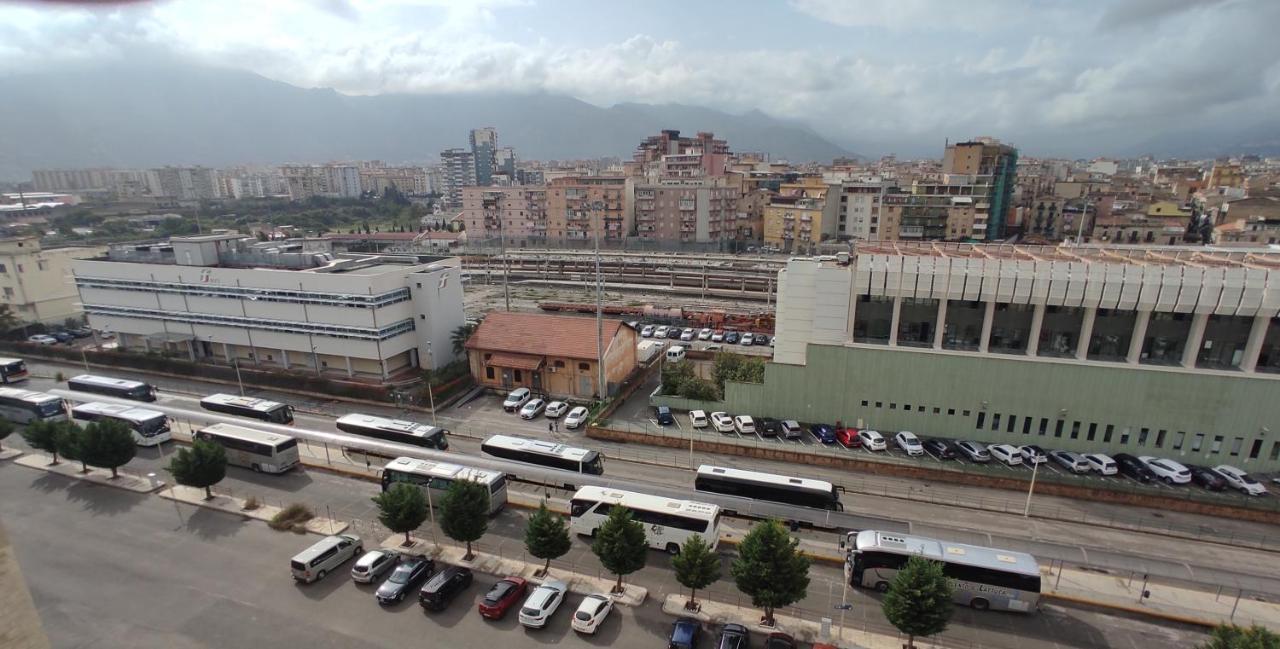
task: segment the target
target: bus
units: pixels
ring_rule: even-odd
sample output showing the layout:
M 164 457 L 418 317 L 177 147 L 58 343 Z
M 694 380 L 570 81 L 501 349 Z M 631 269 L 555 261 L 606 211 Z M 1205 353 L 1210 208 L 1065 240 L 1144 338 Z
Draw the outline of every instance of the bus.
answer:
M 0 358 L 0 383 L 8 384 L 28 379 L 28 370 L 25 361 L 21 359 L 9 358 Z
M 942 562 L 944 571 L 953 589 L 955 602 L 980 610 L 990 609 L 1026 613 L 1036 610 L 1041 590 L 1041 575 L 1038 563 L 1034 557 L 1026 553 L 943 541 L 923 537 L 869 530 L 849 533 L 847 565 L 850 585 L 886 591 L 899 568 L 905 564 L 909 557 L 915 555 Z
M 218 423 L 200 429 L 196 434 L 197 439 L 217 443 L 225 449 L 228 464 L 249 468 L 254 471 L 278 474 L 283 473 L 298 465 L 300 460 L 297 440 L 290 436 L 278 433 L 266 432 L 226 423 Z
M 92 393 L 132 400 L 152 402 L 156 400 L 155 388 L 149 384 L 144 382 L 85 374 L 73 377 L 67 381 L 69 389 L 76 391 Z
M 98 402 L 89 402 L 72 407 L 72 417 L 78 420 L 90 422 L 106 419 L 118 421 L 125 424 L 132 430 L 135 443 L 143 447 L 157 446 L 171 439 L 170 427 L 168 417 L 163 413 L 127 405 Z
M 257 398 L 218 393 L 204 397 L 200 403 L 203 408 L 210 411 L 251 418 L 278 424 L 292 424 L 294 420 L 292 407 L 286 404 Z
M 502 435 L 493 435 L 481 444 L 481 451 L 495 457 L 553 468 L 594 475 L 603 475 L 604 456 L 596 451 L 571 447 L 559 443 L 522 437 Z
M 352 413 L 343 416 L 336 421 L 336 427 L 341 431 L 366 437 L 420 447 L 444 450 L 448 449 L 448 442 L 445 436 L 448 430 L 405 420 L 390 419 L 371 415 Z
M 19 424 L 26 424 L 36 421 L 63 421 L 67 419 L 65 402 L 62 398 L 47 393 L 11 388 L 0 388 L 0 417 Z
M 632 511 L 633 519 L 645 525 L 647 542 L 651 548 L 663 550 L 674 555 L 691 535 L 699 535 L 714 550 L 720 538 L 719 529 L 721 510 L 717 505 L 691 501 L 680 500 L 602 487 L 587 486 L 577 489 L 570 502 L 571 517 L 570 528 L 575 534 L 592 536 L 603 523 L 614 506 L 622 506 Z
M 437 502 L 455 480 L 466 479 L 485 485 L 489 492 L 489 514 L 493 515 L 500 511 L 507 502 L 507 477 L 501 472 L 478 469 L 450 463 L 438 462 L 406 457 L 398 457 L 386 464 L 381 475 L 381 485 L 384 492 L 393 484 L 404 482 L 429 490 L 429 495 Z
M 695 479 L 695 490 L 835 511 L 844 511 L 839 498 L 839 489 L 828 482 L 817 480 L 716 466 L 703 465 L 698 468 Z

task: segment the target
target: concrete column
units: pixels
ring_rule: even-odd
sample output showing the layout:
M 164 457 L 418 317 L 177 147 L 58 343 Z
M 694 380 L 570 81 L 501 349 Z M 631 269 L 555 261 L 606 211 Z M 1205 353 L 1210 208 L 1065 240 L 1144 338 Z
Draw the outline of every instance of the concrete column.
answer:
M 284 369 L 290 369 L 290 363 L 288 354 L 288 350 L 281 349 L 281 364 Z
M 1259 315 L 1254 317 L 1239 369 L 1246 372 L 1254 372 L 1270 323 L 1270 318 Z
M 145 336 L 141 336 L 144 344 L 144 352 L 150 355 L 151 351 L 151 347 L 149 337 Z
M 1034 304 L 1033 316 L 1028 337 L 1026 356 L 1036 356 L 1038 351 L 1038 344 L 1046 308 L 1045 304 L 1041 303 Z
M 348 378 L 353 378 L 354 375 L 350 356 L 345 356 L 344 359 L 345 361 L 346 371 Z
M 1096 318 L 1097 307 L 1086 307 L 1083 314 L 1080 336 L 1078 342 L 1075 357 L 1078 360 L 1087 360 L 1088 348 Z
M 1184 367 L 1194 367 L 1199 352 L 1203 343 L 1203 337 L 1209 315 L 1206 313 L 1195 313 L 1191 322 L 1186 343 L 1184 347 L 1181 364 Z
M 945 327 L 948 303 L 947 299 L 943 298 L 939 300 L 939 305 L 937 315 L 937 321 L 934 334 L 933 349 L 942 349 L 944 338 Z
M 388 373 L 387 371 L 385 359 L 379 359 L 379 363 L 381 378 L 385 381 L 388 377 Z
M 901 297 L 895 297 L 893 304 L 891 322 L 891 327 L 889 341 L 889 346 L 896 346 L 898 339 L 898 330 L 900 322 L 901 301 Z
M 229 364 L 232 362 L 231 346 L 227 343 L 223 343 L 224 360 Z
M 186 340 L 186 346 L 188 353 L 189 357 L 189 361 L 194 363 L 196 360 L 195 344 L 194 340 Z
M 1137 313 L 1131 339 L 1130 347 L 1126 358 L 1126 362 L 1131 365 L 1135 365 L 1139 364 L 1144 341 L 1150 318 L 1151 312 L 1144 310 L 1139 310 Z
M 979 353 L 987 353 L 989 349 L 989 343 L 991 332 L 993 326 L 996 303 L 992 301 L 985 302 L 984 318 L 980 335 L 979 348 Z

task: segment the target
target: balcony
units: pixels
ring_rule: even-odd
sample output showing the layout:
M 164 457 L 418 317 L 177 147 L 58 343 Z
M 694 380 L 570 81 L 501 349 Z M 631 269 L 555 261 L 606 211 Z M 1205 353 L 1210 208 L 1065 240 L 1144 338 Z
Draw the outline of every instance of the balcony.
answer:
M 682 211 L 691 211 L 696 210 L 696 201 L 692 200 L 680 200 L 678 204 L 678 209 Z

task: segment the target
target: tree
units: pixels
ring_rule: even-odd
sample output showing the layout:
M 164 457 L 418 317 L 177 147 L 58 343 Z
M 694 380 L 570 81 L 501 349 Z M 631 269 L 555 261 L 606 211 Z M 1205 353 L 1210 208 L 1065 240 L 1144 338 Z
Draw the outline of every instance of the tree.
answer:
M 546 574 L 549 570 L 550 561 L 566 554 L 572 547 L 567 527 L 562 517 L 550 511 L 544 501 L 537 511 L 530 517 L 526 527 L 525 546 L 530 555 L 546 561 L 541 574 Z
M 190 448 L 179 449 L 170 462 L 168 469 L 178 484 L 205 489 L 207 501 L 213 497 L 211 487 L 219 482 L 225 477 L 227 461 L 224 448 L 220 445 L 209 441 L 195 440 Z
M 913 555 L 894 577 L 882 602 L 882 609 L 887 619 L 900 631 L 908 636 L 907 648 L 914 647 L 914 637 L 919 636 L 929 636 L 942 632 L 947 626 L 953 610 L 952 589 L 945 577 L 942 563 Z
M 672 561 L 677 581 L 692 590 L 686 608 L 692 610 L 697 610 L 696 589 L 705 588 L 719 579 L 721 575 L 720 558 L 700 536 L 692 535 L 686 540 L 679 553 Z
M 391 531 L 405 534 L 405 546 L 412 545 L 411 532 L 419 527 L 428 517 L 428 504 L 421 489 L 413 485 L 401 482 L 393 484 L 388 490 L 372 498 L 379 508 L 379 521 Z
M 1 442 L 15 431 L 15 426 L 8 420 L 0 419 L 0 442 Z M 0 450 L 2 450 L 1 446 Z
M 114 420 L 101 420 L 90 423 L 78 436 L 79 458 L 82 462 L 95 467 L 111 469 L 113 479 L 118 477 L 117 469 L 132 460 L 136 453 L 136 444 L 131 430 L 124 423 Z
M 0 304 L 0 333 L 10 331 L 16 328 L 21 324 L 17 316 L 13 313 L 9 304 Z
M 455 480 L 442 499 L 440 505 L 440 525 L 445 534 L 456 541 L 467 543 L 464 559 L 469 561 L 474 557 L 471 544 L 481 538 L 487 529 L 489 509 L 489 494 L 487 488 L 479 483 L 468 480 Z
M 22 438 L 33 448 L 51 453 L 53 457 L 51 464 L 59 464 L 58 454 L 64 449 L 59 444 L 63 435 L 63 427 L 60 422 L 46 421 L 32 421 L 21 433 Z
M 1280 649 L 1280 636 L 1266 628 L 1255 625 L 1247 628 L 1223 623 L 1214 629 L 1209 640 L 1199 645 L 1197 649 Z
M 764 609 L 763 624 L 771 627 L 774 623 L 774 608 L 787 606 L 802 599 L 807 593 L 809 560 L 797 551 L 798 540 L 791 538 L 778 520 L 770 520 L 755 526 L 746 534 L 738 548 L 738 556 L 731 565 L 731 573 L 739 590 L 751 597 L 753 605 Z
M 476 323 L 466 323 L 454 329 L 451 336 L 452 347 L 455 356 L 463 355 L 465 349 L 465 344 L 477 327 Z
M 82 466 L 81 473 L 88 473 L 89 469 L 83 453 L 84 441 L 84 429 L 72 422 L 59 422 L 58 426 L 59 430 L 56 436 L 55 444 L 60 454 L 67 460 L 80 461 Z
M 596 531 L 592 549 L 606 569 L 618 576 L 613 593 L 623 592 L 623 577 L 643 568 L 647 560 L 648 545 L 643 525 L 633 519 L 631 512 L 627 508 L 615 505 L 611 508 L 607 519 Z

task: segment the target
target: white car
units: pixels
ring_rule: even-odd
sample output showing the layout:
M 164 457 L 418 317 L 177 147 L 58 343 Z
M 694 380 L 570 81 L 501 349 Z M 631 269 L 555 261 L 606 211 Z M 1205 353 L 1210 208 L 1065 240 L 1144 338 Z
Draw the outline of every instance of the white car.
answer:
M 756 429 L 755 422 L 751 416 L 744 415 L 740 415 L 733 418 L 733 425 L 734 431 L 740 434 L 756 434 Z
M 894 435 L 894 443 L 904 452 L 911 456 L 924 455 L 924 449 L 918 437 L 912 431 L 901 431 Z
M 1048 461 L 1048 455 L 1042 448 L 1036 445 L 1025 445 L 1017 447 L 1022 458 L 1024 465 L 1037 465 Z
M 887 449 L 887 443 L 885 438 L 877 430 L 860 430 L 857 435 L 862 444 L 863 448 L 873 451 L 883 451 Z
M 665 339 L 668 337 L 670 326 L 660 326 L 655 329 L 653 336 L 655 338 L 660 338 Z
M 1228 485 L 1248 495 L 1257 496 L 1265 495 L 1268 491 L 1266 487 L 1240 469 L 1230 465 L 1220 465 L 1213 468 L 1225 479 Z
M 1108 455 L 1100 453 L 1093 453 L 1091 454 L 1085 454 L 1083 457 L 1093 471 L 1105 476 L 1114 475 L 1118 474 L 1118 466 L 1114 459 Z
M 563 415 L 568 409 L 568 404 L 561 401 L 553 401 L 548 403 L 545 410 L 545 415 L 547 418 L 556 419 Z
M 690 426 L 694 428 L 705 428 L 710 424 L 705 411 L 699 410 L 694 410 L 689 413 Z
M 567 429 L 574 429 L 578 428 L 585 423 L 588 417 L 588 409 L 582 406 L 578 406 L 569 411 L 568 415 L 565 417 L 564 424 Z
M 725 332 L 718 330 L 713 333 L 711 337 L 711 341 L 716 343 L 723 342 L 724 337 L 724 333 Z
M 541 628 L 545 626 L 552 615 L 564 601 L 567 589 L 565 582 L 558 580 L 550 580 L 536 587 L 520 608 L 518 619 L 521 625 L 531 628 Z
M 679 338 L 682 341 L 692 341 L 695 337 L 695 331 L 691 328 L 685 328 L 682 332 Z
M 520 417 L 527 420 L 533 419 L 543 412 L 547 403 L 544 399 L 537 398 L 529 401 L 524 404 L 519 413 Z
M 1176 461 L 1150 456 L 1140 456 L 1139 460 L 1145 464 L 1150 471 L 1167 484 L 1188 484 L 1191 480 L 1191 474 L 1189 469 Z
M 713 330 L 709 328 L 704 328 L 699 331 L 697 336 L 699 340 L 706 341 L 710 340 L 713 334 Z
M 744 346 L 752 346 L 754 341 L 753 333 L 747 332 L 742 334 L 739 343 Z
M 515 412 L 522 406 L 532 397 L 532 393 L 529 388 L 521 387 L 510 392 L 504 400 L 503 405 L 504 410 L 508 412 Z
M 614 602 L 611 597 L 605 594 L 590 594 L 585 596 L 575 613 L 572 622 L 572 628 L 576 631 L 587 634 L 594 634 L 612 610 Z
M 712 427 L 717 431 L 721 433 L 731 433 L 734 431 L 733 418 L 724 412 L 713 412 L 710 416 Z
M 656 327 L 653 325 L 645 325 L 641 330 L 640 334 L 642 337 L 649 338 L 653 337 L 655 332 Z
M 26 341 L 40 345 L 55 345 L 58 343 L 57 339 L 52 336 L 41 334 L 37 334 L 29 337 Z
M 991 444 L 986 448 L 993 457 L 1010 466 L 1022 465 L 1022 456 L 1020 451 L 1017 447 L 1007 444 Z
M 392 551 L 384 549 L 376 549 L 367 552 L 356 561 L 351 570 L 352 580 L 358 583 L 372 583 L 399 563 L 399 555 Z

